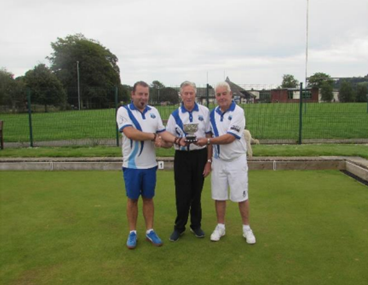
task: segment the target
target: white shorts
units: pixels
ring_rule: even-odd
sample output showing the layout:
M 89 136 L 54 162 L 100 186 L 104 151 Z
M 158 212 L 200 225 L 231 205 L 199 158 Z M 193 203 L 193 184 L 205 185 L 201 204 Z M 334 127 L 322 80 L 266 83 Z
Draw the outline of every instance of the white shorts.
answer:
M 230 186 L 230 200 L 234 202 L 240 202 L 244 201 L 248 199 L 248 167 L 247 163 L 246 154 L 245 154 L 240 156 L 240 157 L 230 161 L 226 161 L 219 159 L 213 159 L 212 165 L 211 184 L 212 199 L 222 201 L 228 200 L 228 189 Z

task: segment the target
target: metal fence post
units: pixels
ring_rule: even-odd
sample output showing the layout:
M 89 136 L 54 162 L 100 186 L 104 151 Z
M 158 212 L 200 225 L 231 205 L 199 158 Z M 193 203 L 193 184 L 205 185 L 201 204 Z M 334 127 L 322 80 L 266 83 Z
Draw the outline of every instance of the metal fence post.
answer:
M 207 84 L 206 87 L 207 87 L 206 90 L 206 94 L 207 108 L 209 107 L 209 84 Z
M 301 144 L 302 144 L 302 120 L 303 110 L 302 106 L 303 88 L 303 84 L 301 81 L 300 86 L 300 93 L 299 116 L 299 138 L 298 143 Z
M 116 120 L 116 115 L 118 108 L 118 88 L 119 87 L 115 86 L 115 117 L 114 122 L 115 120 L 116 136 L 116 146 L 120 147 L 119 146 L 119 132 Z
M 27 94 L 28 112 L 29 123 L 30 141 L 30 147 L 33 147 L 33 136 L 32 121 L 31 98 L 31 92 L 29 88 L 27 88 Z

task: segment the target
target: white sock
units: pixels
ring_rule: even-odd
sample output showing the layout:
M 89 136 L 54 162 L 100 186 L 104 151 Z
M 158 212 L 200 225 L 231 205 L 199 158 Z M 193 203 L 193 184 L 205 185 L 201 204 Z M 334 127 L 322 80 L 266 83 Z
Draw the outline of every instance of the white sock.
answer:
M 134 233 L 137 234 L 137 231 L 135 230 L 131 230 L 130 233 Z
M 220 224 L 220 222 L 217 226 L 222 229 L 225 229 L 225 224 Z
M 251 229 L 249 225 L 243 225 L 243 231 L 249 231 Z
M 148 234 L 152 231 L 154 230 L 152 228 L 148 230 L 147 229 L 146 234 Z

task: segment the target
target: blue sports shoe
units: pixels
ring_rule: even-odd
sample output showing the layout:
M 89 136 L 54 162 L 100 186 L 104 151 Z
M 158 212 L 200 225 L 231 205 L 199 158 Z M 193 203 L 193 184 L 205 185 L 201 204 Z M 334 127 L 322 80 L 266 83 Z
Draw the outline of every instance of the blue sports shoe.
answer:
M 158 246 L 158 247 L 163 245 L 163 242 L 161 240 L 154 231 L 155 230 L 151 230 L 147 235 L 146 233 L 146 239 L 152 243 L 153 245 Z
M 127 244 L 126 244 L 129 249 L 134 249 L 136 247 L 137 243 L 137 234 L 135 232 L 131 232 L 128 237 L 127 242 Z

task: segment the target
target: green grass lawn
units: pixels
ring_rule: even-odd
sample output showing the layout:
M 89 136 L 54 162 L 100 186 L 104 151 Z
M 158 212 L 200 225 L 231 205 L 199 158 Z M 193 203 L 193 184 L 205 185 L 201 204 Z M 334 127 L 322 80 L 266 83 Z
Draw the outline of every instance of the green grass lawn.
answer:
M 304 144 L 302 145 L 253 145 L 252 148 L 254 157 L 267 156 L 284 156 L 288 157 L 293 156 L 359 156 L 368 159 L 368 144 Z M 121 147 L 94 146 L 96 147 L 46 147 L 24 148 L 6 148 L 0 151 L 0 157 L 72 157 L 121 157 L 122 154 Z M 165 149 L 161 148 L 156 150 L 157 157 L 174 157 L 174 149 Z
M 103 110 L 89 110 L 42 113 L 33 113 L 32 118 L 33 138 L 34 142 L 41 141 L 90 139 L 97 141 L 101 139 L 116 139 L 115 109 L 105 109 Z M 317 104 L 307 104 L 303 111 L 302 139 L 351 139 L 368 138 L 368 116 L 366 103 L 345 103 Z M 287 139 L 297 141 L 299 137 L 299 104 L 292 103 L 276 104 L 248 104 L 242 105 L 245 111 L 247 122 L 247 127 L 252 133 L 253 137 L 260 139 Z M 28 114 L 0 114 L 0 120 L 4 120 L 4 141 L 9 142 L 30 142 Z M 160 113 L 163 119 L 167 119 L 175 106 L 159 106 Z
M 368 274 L 366 267 L 368 263 L 368 196 L 367 187 L 337 171 L 250 171 L 251 224 L 257 239 L 257 244 L 253 246 L 247 245 L 241 234 L 241 221 L 236 203 L 227 204 L 226 236 L 216 243 L 210 242 L 209 237 L 216 224 L 214 206 L 210 196 L 210 180 L 206 180 L 202 198 L 203 214 L 203 227 L 207 236 L 203 239 L 197 239 L 187 230 L 178 242 L 173 243 L 167 240 L 173 228 L 175 213 L 173 171 L 159 171 L 155 202 L 155 228 L 165 243 L 160 249 L 144 240 L 144 221 L 140 210 L 138 226 L 138 247 L 134 250 L 128 250 L 125 246 L 128 230 L 125 213 L 126 201 L 121 173 L 113 171 L 37 172 L 4 172 L 0 173 L 0 211 L 1 215 L 0 234 L 0 284 L 81 284 L 294 284 L 353 284 L 360 285 L 367 284 Z

